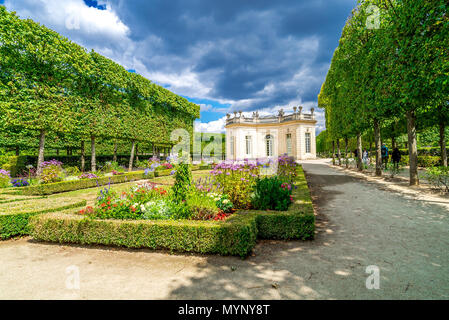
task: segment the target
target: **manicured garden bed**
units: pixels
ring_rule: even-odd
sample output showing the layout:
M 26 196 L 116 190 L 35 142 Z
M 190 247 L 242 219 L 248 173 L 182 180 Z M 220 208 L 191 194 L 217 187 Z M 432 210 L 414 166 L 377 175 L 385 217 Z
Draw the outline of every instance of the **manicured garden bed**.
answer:
M 112 184 L 122 183 L 135 181 L 145 179 L 149 179 L 154 177 L 153 173 L 149 173 L 145 174 L 144 171 L 139 171 L 135 172 L 127 173 L 119 175 L 109 176 L 93 179 L 86 179 L 70 181 L 65 181 L 53 183 L 34 185 L 14 189 L 14 194 L 27 195 L 46 195 L 77 190 L 90 188 Z
M 237 255 L 243 257 L 247 256 L 255 245 L 257 239 L 313 239 L 315 228 L 315 218 L 309 190 L 301 167 L 298 167 L 295 179 L 296 188 L 292 193 L 292 203 L 286 211 L 249 210 L 240 210 L 222 221 L 172 220 L 129 220 L 101 219 L 83 216 L 74 212 L 69 214 L 57 212 L 33 217 L 30 221 L 32 237 L 37 240 L 65 243 L 95 244 L 121 246 L 131 248 L 140 248 L 163 249 L 184 252 L 211 253 L 226 255 Z
M 34 199 L 23 201 L 17 201 L 13 203 L 8 203 L 0 204 L 0 239 L 7 239 L 16 236 L 29 234 L 29 227 L 28 222 L 30 217 L 36 215 L 51 212 L 60 211 L 71 208 L 73 213 L 73 208 L 79 208 L 86 205 L 86 201 L 84 200 L 57 198 L 59 199 L 46 200 L 45 204 L 37 206 L 35 203 L 36 199 Z

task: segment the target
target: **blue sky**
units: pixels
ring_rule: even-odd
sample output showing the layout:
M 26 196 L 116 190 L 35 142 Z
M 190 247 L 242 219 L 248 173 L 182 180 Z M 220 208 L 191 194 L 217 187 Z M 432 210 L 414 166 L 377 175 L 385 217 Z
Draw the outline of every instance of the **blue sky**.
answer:
M 303 105 L 305 111 L 317 106 L 317 97 L 327 72 L 333 52 L 337 46 L 343 26 L 351 11 L 356 5 L 357 0 L 226 0 L 63 0 L 0 0 L 9 10 L 14 11 L 22 18 L 30 18 L 58 32 L 89 49 L 93 49 L 119 63 L 129 70 L 138 73 L 201 106 L 201 119 L 195 123 L 198 131 L 222 132 L 226 113 L 241 110 L 249 113 L 258 109 L 260 114 L 274 114 L 281 108 L 288 112 L 295 106 Z M 324 114 L 318 109 L 318 132 L 324 128 Z

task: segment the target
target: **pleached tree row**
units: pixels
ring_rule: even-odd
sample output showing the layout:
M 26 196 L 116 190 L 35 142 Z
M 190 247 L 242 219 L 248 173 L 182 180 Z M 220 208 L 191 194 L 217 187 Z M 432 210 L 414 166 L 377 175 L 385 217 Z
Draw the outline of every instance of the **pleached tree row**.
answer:
M 95 143 L 98 138 L 114 140 L 130 141 L 134 148 L 139 142 L 163 145 L 171 145 L 170 134 L 174 129 L 183 128 L 193 134 L 193 120 L 199 117 L 199 106 L 181 97 L 135 73 L 128 72 L 125 68 L 93 51 L 89 52 L 84 48 L 53 31 L 30 20 L 23 20 L 0 5 L 0 146 L 12 146 L 16 140 L 18 144 L 28 145 L 31 138 L 39 140 L 39 152 L 38 169 L 44 158 L 44 149 L 49 140 L 53 147 L 63 145 L 71 146 L 78 145 L 83 155 L 86 142 L 90 143 L 92 158 L 92 170 L 95 171 Z
M 325 109 L 328 140 L 334 141 L 335 148 L 342 148 L 340 141 L 344 142 L 351 138 L 357 139 L 359 169 L 362 155 L 362 136 L 369 132 L 373 133 L 376 151 L 376 175 L 382 175 L 381 144 L 385 138 L 394 139 L 406 132 L 408 136 L 408 145 L 410 161 L 410 185 L 419 185 L 417 161 L 417 129 L 439 126 L 442 164 L 447 166 L 447 158 L 445 128 L 449 122 L 449 3 L 445 0 L 367 0 L 360 1 L 345 25 L 338 47 L 333 56 L 331 65 L 319 96 L 319 106 Z

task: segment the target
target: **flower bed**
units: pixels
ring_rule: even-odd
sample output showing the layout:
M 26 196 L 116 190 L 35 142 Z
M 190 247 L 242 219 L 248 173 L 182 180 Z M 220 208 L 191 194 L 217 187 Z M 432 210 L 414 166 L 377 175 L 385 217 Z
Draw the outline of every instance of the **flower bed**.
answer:
M 116 175 L 108 177 L 104 177 L 96 179 L 85 179 L 70 181 L 65 181 L 54 183 L 42 184 L 36 185 L 32 185 L 27 187 L 17 188 L 17 191 L 13 194 L 30 195 L 46 195 L 77 190 L 96 187 L 111 184 L 122 183 L 152 178 L 154 174 L 144 175 L 144 171 L 140 171 L 136 172 L 127 173 L 122 175 Z
M 309 192 L 302 168 L 298 167 L 294 179 L 297 188 L 292 189 L 292 203 L 286 211 L 266 211 L 256 210 L 236 212 L 224 220 L 217 221 L 213 220 L 203 221 L 185 219 L 181 220 L 150 220 L 142 219 L 134 220 L 106 219 L 101 219 L 94 216 L 87 216 L 76 213 L 68 214 L 56 213 L 36 216 L 31 219 L 32 230 L 31 235 L 38 240 L 65 243 L 95 244 L 112 245 L 134 248 L 166 249 L 170 250 L 203 253 L 216 253 L 224 255 L 238 255 L 242 257 L 247 256 L 255 245 L 257 238 L 270 239 L 310 239 L 314 238 L 315 220 L 313 208 Z M 183 192 L 182 187 L 179 192 Z

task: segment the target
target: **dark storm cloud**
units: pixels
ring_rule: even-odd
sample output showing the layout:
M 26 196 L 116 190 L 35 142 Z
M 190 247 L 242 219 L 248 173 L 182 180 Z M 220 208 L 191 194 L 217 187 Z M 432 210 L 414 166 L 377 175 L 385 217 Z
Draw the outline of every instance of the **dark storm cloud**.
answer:
M 135 1 L 115 0 L 110 3 L 112 8 L 129 28 L 131 39 L 141 44 L 149 54 L 142 60 L 150 72 L 175 72 L 181 68 L 188 68 L 198 75 L 200 79 L 213 79 L 208 83 L 211 85 L 210 98 L 236 101 L 250 99 L 254 99 L 255 103 L 244 106 L 246 110 L 285 104 L 292 100 L 315 101 L 334 50 L 337 45 L 344 24 L 352 9 L 356 4 L 356 0 L 266 1 L 221 1 L 179 0 Z M 156 37 L 159 41 L 146 41 L 152 37 Z M 263 90 L 271 85 L 273 90 Z
M 5 4 L 9 10 L 15 10 L 23 17 L 29 17 L 51 28 L 88 48 L 92 48 L 126 67 L 139 73 L 179 94 L 192 98 L 213 100 L 231 106 L 230 111 L 238 110 L 249 111 L 256 109 L 273 109 L 280 106 L 292 106 L 301 103 L 309 107 L 317 105 L 317 97 L 346 20 L 357 1 L 353 0 L 288 0 L 282 1 L 262 0 L 66 0 L 6 0 Z M 78 27 L 73 28 L 71 18 L 76 18 Z

